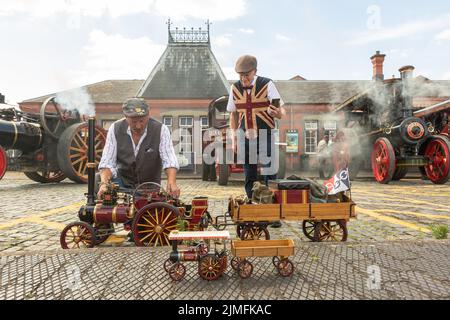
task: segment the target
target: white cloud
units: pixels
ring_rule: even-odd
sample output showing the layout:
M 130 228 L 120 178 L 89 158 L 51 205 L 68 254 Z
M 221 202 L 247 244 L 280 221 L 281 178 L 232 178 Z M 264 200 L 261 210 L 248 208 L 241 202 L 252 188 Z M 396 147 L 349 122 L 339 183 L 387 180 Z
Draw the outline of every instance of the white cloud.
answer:
M 228 80 L 236 80 L 240 77 L 239 76 L 236 72 L 234 67 L 222 67 L 222 70 L 225 75 L 225 76 L 227 79 Z
M 427 20 L 418 20 L 405 23 L 394 27 L 377 29 L 378 30 L 370 30 L 357 34 L 354 39 L 348 42 L 348 44 L 353 45 L 363 45 L 375 42 L 400 38 L 415 35 L 420 33 L 429 32 L 439 28 L 443 28 L 450 25 L 450 14 L 447 14 Z
M 239 31 L 239 32 L 247 34 L 254 34 L 255 32 L 255 30 L 251 29 L 240 28 Z
M 84 64 L 82 70 L 73 70 L 69 73 L 74 77 L 73 85 L 87 84 L 108 79 L 146 79 L 150 72 L 153 65 L 155 65 L 165 49 L 165 45 L 156 44 L 147 37 L 132 39 L 126 38 L 119 34 L 108 34 L 99 30 L 93 30 L 89 36 L 89 44 L 84 47 L 81 54 L 84 60 Z
M 283 41 L 288 42 L 286 41 L 291 41 L 292 39 L 284 35 L 280 34 L 276 34 L 276 39 L 280 41 Z
M 435 39 L 438 40 L 450 40 L 450 29 L 445 29 L 447 30 L 444 30 L 435 36 Z
M 406 58 L 410 57 L 413 52 L 413 49 L 411 48 L 399 49 L 395 48 L 388 51 L 387 54 L 390 56 L 398 56 L 402 58 Z
M 126 1 L 116 0 L 95 0 L 97 1 L 84 0 L 2 0 L 2 6 L 0 9 L 0 15 L 12 15 L 18 13 L 24 13 L 37 18 L 45 18 L 57 14 L 67 14 L 71 15 L 75 14 L 84 16 L 99 17 L 105 14 L 109 14 L 112 18 L 131 14 L 142 13 L 149 13 L 155 1 L 153 0 L 130 0 Z
M 443 79 L 446 80 L 450 80 L 450 71 L 448 71 L 445 75 L 444 73 Z
M 221 47 L 230 47 L 232 43 L 231 39 L 233 35 L 229 34 L 225 34 L 215 37 L 213 37 L 212 40 L 213 44 L 218 46 Z
M 246 11 L 246 0 L 230 0 L 226 1 L 220 0 L 131 0 L 124 1 L 120 0 L 13 0 L 3 0 L 0 9 L 0 16 L 8 16 L 20 13 L 24 13 L 37 18 L 43 18 L 58 14 L 80 15 L 84 16 L 99 17 L 104 15 L 108 15 L 114 18 L 129 15 L 141 13 L 154 13 L 167 17 L 171 17 L 177 20 L 183 20 L 188 18 L 209 19 L 216 21 L 221 21 L 236 18 L 245 15 Z
M 246 0 L 229 0 L 225 1 L 221 0 L 155 0 L 155 8 L 160 15 L 170 17 L 176 20 L 183 20 L 188 18 L 207 19 L 214 21 L 222 21 L 237 18 L 245 15 L 246 13 L 247 5 Z

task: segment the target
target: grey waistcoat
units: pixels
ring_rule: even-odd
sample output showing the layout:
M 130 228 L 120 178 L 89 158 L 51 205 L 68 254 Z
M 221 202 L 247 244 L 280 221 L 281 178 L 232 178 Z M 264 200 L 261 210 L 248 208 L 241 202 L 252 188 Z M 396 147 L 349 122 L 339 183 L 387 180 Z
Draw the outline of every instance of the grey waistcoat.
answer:
M 133 143 L 131 137 L 127 134 L 128 124 L 124 118 L 116 122 L 114 126 L 114 131 L 117 142 L 117 156 L 118 176 L 123 180 L 125 187 L 132 188 L 136 188 L 140 183 L 151 182 L 161 184 L 162 159 L 159 152 L 160 140 L 162 124 L 154 119 L 150 119 L 147 129 L 147 134 L 140 147 L 137 157 L 135 157 L 133 149 Z

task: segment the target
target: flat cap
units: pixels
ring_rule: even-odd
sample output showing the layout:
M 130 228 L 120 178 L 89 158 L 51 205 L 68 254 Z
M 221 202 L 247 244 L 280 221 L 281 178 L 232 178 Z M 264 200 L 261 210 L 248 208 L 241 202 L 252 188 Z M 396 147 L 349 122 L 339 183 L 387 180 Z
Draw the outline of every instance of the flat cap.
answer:
M 133 98 L 126 100 L 122 107 L 123 111 L 123 114 L 127 117 L 133 118 L 138 117 L 143 117 L 148 115 L 149 113 L 149 107 L 147 103 L 146 103 L 144 99 L 136 98 Z
M 235 70 L 238 73 L 244 73 L 249 72 L 255 69 L 257 69 L 257 61 L 256 57 L 248 55 L 244 55 L 239 58 L 236 63 Z

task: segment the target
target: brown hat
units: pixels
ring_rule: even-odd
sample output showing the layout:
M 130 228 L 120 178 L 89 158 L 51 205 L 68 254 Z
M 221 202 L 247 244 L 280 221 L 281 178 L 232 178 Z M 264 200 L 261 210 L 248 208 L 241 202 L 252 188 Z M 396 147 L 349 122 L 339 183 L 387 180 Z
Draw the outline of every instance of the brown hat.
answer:
M 238 73 L 245 73 L 257 69 L 257 61 L 256 57 L 248 55 L 244 55 L 239 58 L 236 63 L 235 70 Z
M 126 100 L 122 107 L 123 109 L 123 114 L 127 117 L 134 118 L 147 116 L 149 113 L 149 107 L 145 101 L 144 99 L 136 98 L 132 98 L 127 100 Z

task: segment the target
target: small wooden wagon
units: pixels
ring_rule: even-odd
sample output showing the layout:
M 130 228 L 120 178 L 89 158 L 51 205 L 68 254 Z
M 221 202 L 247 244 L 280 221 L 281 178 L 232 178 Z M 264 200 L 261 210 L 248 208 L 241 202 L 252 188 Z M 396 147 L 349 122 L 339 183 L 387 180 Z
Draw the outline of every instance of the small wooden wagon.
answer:
M 231 247 L 231 251 L 234 257 L 231 262 L 231 266 L 238 273 L 241 278 L 245 279 L 250 277 L 253 271 L 253 264 L 247 259 L 251 257 L 272 257 L 272 262 L 281 276 L 288 277 L 292 275 L 294 270 L 294 265 L 288 258 L 289 256 L 293 256 L 295 252 L 295 248 L 293 240 L 287 239 L 289 240 L 264 240 L 242 241 L 240 240 L 232 241 Z
M 270 237 L 268 226 L 277 221 L 303 221 L 302 226 L 303 232 L 307 238 L 314 242 L 331 241 L 346 241 L 348 235 L 347 222 L 352 218 L 357 218 L 355 209 L 356 205 L 348 195 L 342 195 L 339 202 L 331 203 L 311 203 L 311 198 L 309 190 L 275 190 L 276 203 L 272 204 L 248 204 L 233 197 L 229 201 L 229 207 L 226 215 L 217 217 L 215 223 L 216 227 L 221 229 L 234 224 L 237 228 L 237 235 L 242 240 L 258 240 L 263 238 L 269 241 Z

